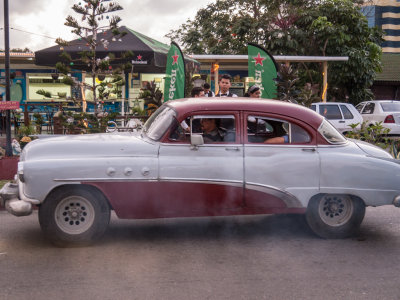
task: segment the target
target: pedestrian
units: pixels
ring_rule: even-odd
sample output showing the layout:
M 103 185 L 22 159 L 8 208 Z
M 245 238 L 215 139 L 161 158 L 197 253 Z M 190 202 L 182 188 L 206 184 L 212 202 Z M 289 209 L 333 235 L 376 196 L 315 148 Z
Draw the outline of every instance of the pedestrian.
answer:
M 251 85 L 248 90 L 245 94 L 244 97 L 257 98 L 261 98 L 261 92 L 260 87 L 256 85 Z
M 191 92 L 191 97 L 197 98 L 198 97 L 203 97 L 205 96 L 204 91 L 205 90 L 201 87 L 194 87 Z
M 191 92 L 191 97 L 197 98 L 204 97 L 204 89 L 201 87 L 194 87 Z M 181 127 L 187 132 L 190 132 L 190 127 L 184 119 L 181 123 Z
M 219 86 L 220 90 L 219 91 L 215 96 L 216 97 L 238 97 L 236 94 L 230 93 L 229 89 L 231 86 L 231 76 L 228 74 L 224 74 L 220 77 L 219 82 Z
M 205 82 L 203 86 L 204 90 L 204 96 L 207 97 L 215 97 L 214 91 L 213 93 L 210 89 L 211 89 L 211 88 L 210 84 L 206 82 L 206 84 Z

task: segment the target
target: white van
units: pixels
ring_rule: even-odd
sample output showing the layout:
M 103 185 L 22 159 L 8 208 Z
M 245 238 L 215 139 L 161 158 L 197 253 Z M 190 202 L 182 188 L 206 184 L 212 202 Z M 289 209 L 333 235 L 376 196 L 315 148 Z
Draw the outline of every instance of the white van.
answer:
M 311 109 L 312 109 L 329 120 L 329 122 L 337 128 L 341 133 L 345 133 L 352 130 L 350 125 L 358 123 L 357 129 L 359 129 L 363 123 L 363 119 L 361 115 L 353 105 L 349 103 L 331 102 L 319 102 L 311 104 Z

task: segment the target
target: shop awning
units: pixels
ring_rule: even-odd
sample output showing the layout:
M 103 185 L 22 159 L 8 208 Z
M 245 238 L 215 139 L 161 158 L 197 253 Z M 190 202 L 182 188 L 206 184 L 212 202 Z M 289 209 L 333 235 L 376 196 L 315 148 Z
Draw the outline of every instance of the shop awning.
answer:
M 133 58 L 125 59 L 116 59 L 110 64 L 117 65 L 128 60 L 132 63 L 134 72 L 155 73 L 165 73 L 167 58 L 167 54 L 170 46 L 162 43 L 135 31 L 124 26 L 118 29 L 127 34 L 123 37 L 114 39 L 110 31 L 106 31 L 98 34 L 97 40 L 104 39 L 110 41 L 106 49 L 101 43 L 96 50 L 96 57 L 100 58 L 104 58 L 110 53 L 114 54 L 116 58 L 120 57 L 128 51 L 132 51 L 134 55 Z M 56 63 L 62 61 L 60 54 L 65 51 L 74 59 L 78 59 L 81 57 L 79 53 L 85 51 L 90 51 L 89 46 L 81 39 L 70 41 L 68 46 L 61 47 L 57 45 L 47 48 L 35 52 L 35 61 L 36 65 L 54 67 Z M 74 62 L 74 65 L 70 68 L 81 70 L 85 70 L 89 71 L 87 64 Z M 195 60 L 185 56 L 186 61 L 199 66 L 200 64 Z

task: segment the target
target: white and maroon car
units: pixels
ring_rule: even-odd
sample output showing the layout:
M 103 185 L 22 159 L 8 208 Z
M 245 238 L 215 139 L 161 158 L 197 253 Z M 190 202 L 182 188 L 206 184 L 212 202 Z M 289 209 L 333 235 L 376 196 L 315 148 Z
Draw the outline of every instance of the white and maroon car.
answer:
M 308 108 L 275 100 L 225 99 L 199 99 L 195 98 L 167 102 L 151 116 L 140 133 L 105 134 L 55 137 L 31 142 L 24 149 L 19 162 L 16 182 L 7 184 L 0 192 L 2 202 L 10 213 L 17 215 L 31 214 L 33 205 L 39 206 L 39 221 L 44 234 L 57 245 L 77 245 L 87 243 L 101 236 L 108 226 L 111 209 L 120 218 L 157 218 L 294 213 L 305 214 L 308 224 L 317 235 L 326 238 L 340 238 L 352 235 L 362 222 L 366 207 L 393 204 L 400 207 L 400 164 L 385 151 L 366 143 L 346 139 L 324 118 Z M 209 139 L 203 132 L 205 122 L 215 123 L 214 139 Z

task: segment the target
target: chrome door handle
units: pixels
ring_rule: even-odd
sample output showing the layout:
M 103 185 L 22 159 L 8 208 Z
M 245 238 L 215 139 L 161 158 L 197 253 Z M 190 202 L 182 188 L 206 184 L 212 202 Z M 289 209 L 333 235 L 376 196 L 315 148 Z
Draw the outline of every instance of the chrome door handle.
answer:
M 339 123 L 345 123 L 345 121 L 339 121 Z
M 302 151 L 309 152 L 314 152 L 317 150 L 314 148 L 302 148 Z
M 238 151 L 241 150 L 237 147 L 226 147 L 225 150 L 228 151 Z

